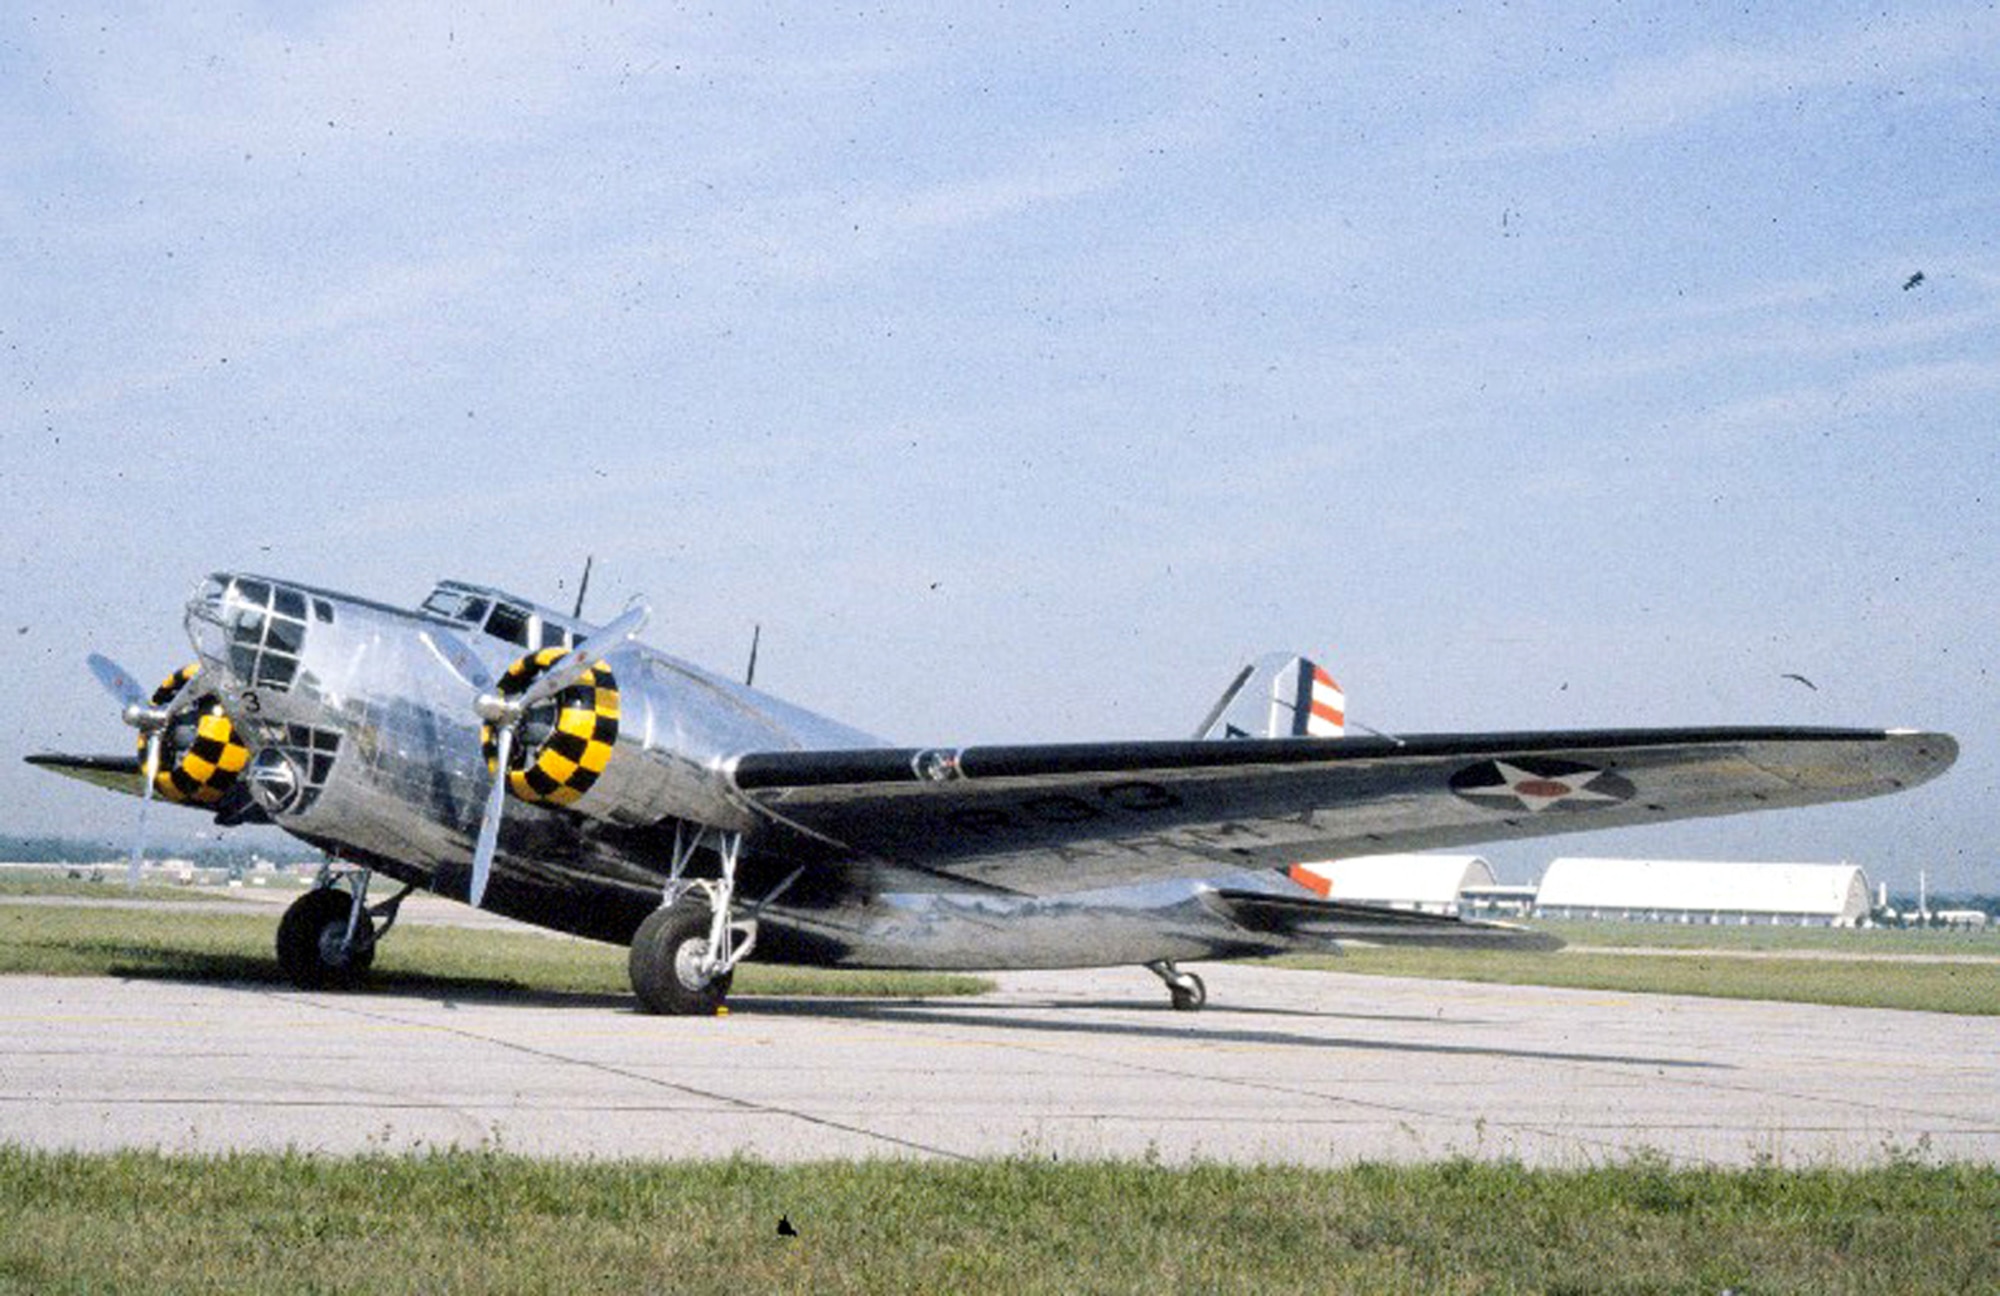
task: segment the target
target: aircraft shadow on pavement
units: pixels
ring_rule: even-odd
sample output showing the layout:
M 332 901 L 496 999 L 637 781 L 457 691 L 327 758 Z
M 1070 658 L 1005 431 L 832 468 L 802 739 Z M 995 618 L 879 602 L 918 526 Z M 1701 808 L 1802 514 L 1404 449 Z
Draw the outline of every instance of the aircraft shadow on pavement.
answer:
M 1160 1024 L 1084 1019 L 1073 1015 L 1089 1007 L 1078 1003 L 1015 1003 L 978 1006 L 954 1002 L 950 1007 L 917 1001 L 771 999 L 743 1001 L 743 1013 L 835 1018 L 909 1025 L 935 1025 L 1033 1033 L 1152 1039 L 1184 1043 L 1248 1044 L 1291 1048 L 1366 1051 L 1699 1070 L 1734 1070 L 1729 1064 L 1681 1058 L 1419 1042 L 1310 1034 L 1276 1029 L 1246 1029 L 1229 1024 L 1235 1009 L 1184 1015 L 1162 1007 Z M 1137 1004 L 1119 1003 L 1106 1006 L 1129 1010 Z
M 634 1001 L 630 994 L 592 991 L 566 991 L 530 988 L 503 979 L 442 975 L 419 972 L 376 972 L 359 989 L 327 992 L 367 999 L 426 999 L 443 1003 L 516 1004 L 526 1007 L 561 1007 L 583 1009 L 629 1009 Z M 263 991 L 293 991 L 297 990 L 270 958 L 189 951 L 154 951 L 147 963 L 109 966 L 109 974 L 122 980 L 180 982 Z
M 1730 1065 L 1702 1060 L 1358 1038 L 1233 1025 L 1242 1016 L 1464 1027 L 1477 1022 L 1397 1014 L 1366 1014 L 1251 1007 L 1212 1008 L 1198 1014 L 1181 1014 L 1149 1001 L 1069 1001 L 969 1003 L 962 1000 L 872 999 L 824 997 L 746 996 L 736 1001 L 742 1014 L 1029 1032 L 1300 1048 L 1479 1057 L 1685 1069 L 1731 1070 Z M 500 980 L 405 973 L 373 974 L 364 989 L 342 992 L 367 999 L 427 999 L 449 1008 L 459 1003 L 506 1006 L 637 1011 L 630 994 L 530 989 Z M 176 950 L 172 957 L 108 969 L 120 979 L 195 982 L 263 991 L 292 988 L 270 960 L 237 955 Z M 1080 1017 L 1085 1013 L 1152 1008 L 1161 1018 L 1158 1024 Z
M 880 998 L 819 998 L 744 995 L 731 1000 L 748 1011 L 772 1010 L 812 1015 L 827 1003 L 870 1005 L 887 1004 L 917 1009 L 922 1005 L 948 1005 L 955 1009 L 985 1013 L 1009 1013 L 1055 1011 L 1171 1011 L 1162 998 L 1029 1001 L 984 999 L 976 997 L 942 996 L 935 998 L 886 997 Z M 1485 1019 L 1463 1017 L 1446 1020 L 1430 1015 L 1276 1007 L 1233 1003 L 1214 1005 L 1208 1012 L 1265 1017 L 1391 1023 L 1417 1023 L 1463 1027 L 1489 1024 Z

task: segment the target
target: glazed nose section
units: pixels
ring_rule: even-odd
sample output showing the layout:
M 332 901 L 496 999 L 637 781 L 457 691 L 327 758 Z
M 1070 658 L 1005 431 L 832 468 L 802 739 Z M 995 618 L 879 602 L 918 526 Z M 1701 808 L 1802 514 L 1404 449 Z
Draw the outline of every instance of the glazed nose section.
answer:
M 205 581 L 188 603 L 186 624 L 195 647 L 206 665 L 228 676 L 237 687 L 287 694 L 297 681 L 306 641 L 314 621 L 331 622 L 333 612 L 326 601 L 264 578 L 218 573 Z

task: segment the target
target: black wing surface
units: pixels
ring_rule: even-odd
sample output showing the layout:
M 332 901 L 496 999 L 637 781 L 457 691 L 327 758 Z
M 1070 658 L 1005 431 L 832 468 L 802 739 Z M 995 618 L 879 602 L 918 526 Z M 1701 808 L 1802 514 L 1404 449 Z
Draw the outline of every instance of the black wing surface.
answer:
M 1863 798 L 1914 786 L 1946 770 L 1958 754 L 1952 737 L 1928 732 L 1799 728 L 1706 728 L 1369 737 L 751 753 L 731 762 L 735 787 L 758 813 L 860 861 L 953 885 L 1044 895 L 1310 860 L 1438 848 Z
M 135 756 L 93 756 L 50 754 L 34 754 L 24 758 L 27 763 L 95 785 L 135 796 L 144 795 L 144 779 L 141 761 Z

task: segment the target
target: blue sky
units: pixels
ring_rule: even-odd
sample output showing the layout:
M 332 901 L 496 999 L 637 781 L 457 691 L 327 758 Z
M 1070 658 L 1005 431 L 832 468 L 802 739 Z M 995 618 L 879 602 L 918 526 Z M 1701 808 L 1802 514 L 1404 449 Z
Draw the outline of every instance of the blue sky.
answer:
M 160 676 L 189 658 L 178 609 L 203 572 L 247 567 L 403 602 L 450 574 L 564 603 L 589 552 L 596 612 L 649 595 L 658 645 L 730 669 L 765 625 L 760 684 L 859 726 L 912 742 L 1182 736 L 1241 660 L 1276 646 L 1318 653 L 1344 682 L 1359 720 L 1393 731 L 1700 723 L 1911 724 L 1956 732 L 1966 753 L 1944 781 L 1891 800 L 1496 851 L 1510 877 L 1571 851 L 1859 861 L 1890 883 L 2000 887 L 1995 500 L 2000 487 L 2000 10 L 1989 4 L 1772 10 L 1546 5 L 1303 13 L 1295 5 L 797 9 L 359 4 L 17 8 L 1 19 L 0 410 L 7 535 L 0 791 L 10 828 L 124 833 L 130 803 L 27 771 L 18 753 L 123 748 L 127 735 L 81 665 L 92 648 Z

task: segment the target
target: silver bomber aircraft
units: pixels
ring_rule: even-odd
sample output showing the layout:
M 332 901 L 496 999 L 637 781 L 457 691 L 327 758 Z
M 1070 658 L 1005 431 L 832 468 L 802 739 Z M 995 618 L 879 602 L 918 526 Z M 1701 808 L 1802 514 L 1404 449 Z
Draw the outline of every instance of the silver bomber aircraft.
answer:
M 1199 1008 L 1206 990 L 1179 962 L 1332 947 L 1346 939 L 1551 947 L 1549 938 L 1516 927 L 1326 900 L 1287 874 L 1298 863 L 1863 798 L 1907 788 L 1941 774 L 1957 756 L 1949 735 L 1905 730 L 1742 728 L 1346 736 L 1339 687 L 1312 661 L 1276 654 L 1240 671 L 1191 740 L 1012 746 L 898 747 L 638 643 L 642 605 L 599 628 L 496 589 L 445 580 L 413 611 L 262 576 L 210 576 L 187 603 L 186 623 L 198 660 L 149 693 L 102 656 L 89 663 L 140 735 L 137 756 L 31 755 L 31 763 L 142 797 L 132 876 L 143 860 L 146 809 L 156 797 L 201 809 L 224 824 L 270 822 L 327 854 L 319 885 L 293 904 L 277 928 L 278 962 L 298 985 L 337 988 L 360 980 L 405 897 L 418 887 L 544 927 L 629 946 L 631 985 L 646 1011 L 685 1014 L 717 1011 L 742 959 L 841 967 L 964 969 L 1146 965 L 1166 983 L 1174 1007 Z M 374 873 L 403 885 L 385 902 L 368 900 Z

